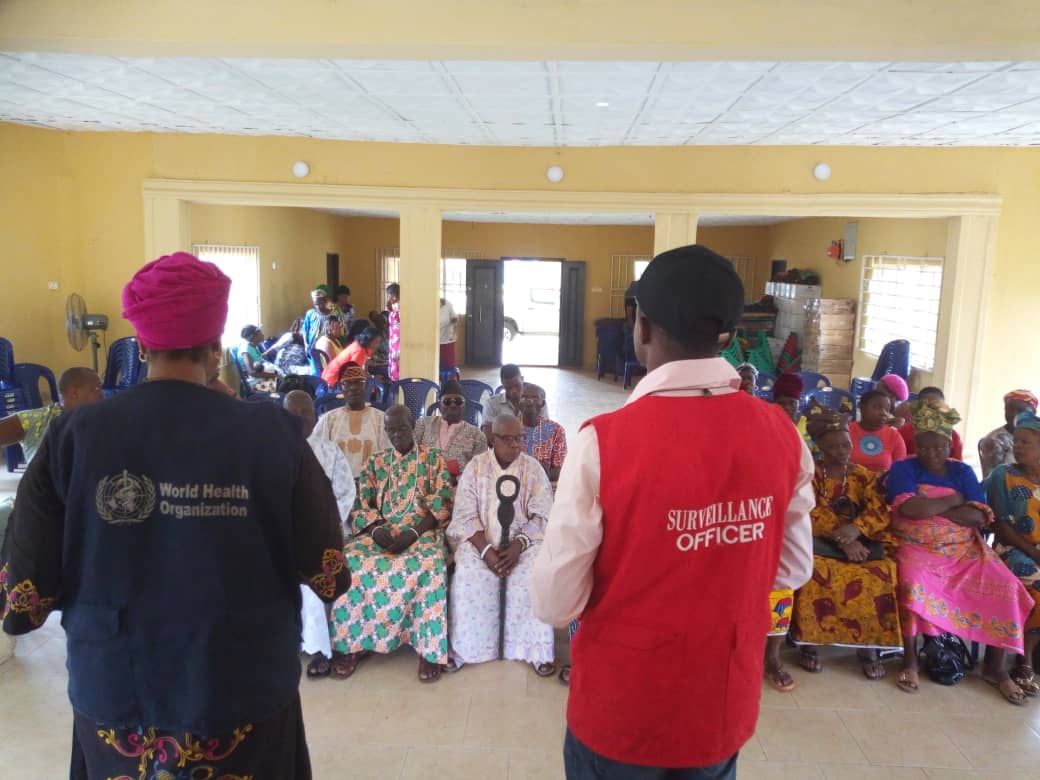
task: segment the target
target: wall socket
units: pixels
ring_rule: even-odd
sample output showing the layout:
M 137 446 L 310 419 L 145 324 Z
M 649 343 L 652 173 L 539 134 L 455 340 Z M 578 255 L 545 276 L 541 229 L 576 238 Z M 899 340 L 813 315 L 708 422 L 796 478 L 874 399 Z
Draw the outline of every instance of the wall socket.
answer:
M 56 291 L 59 289 L 59 285 L 58 281 L 52 280 L 48 282 L 48 289 L 52 291 Z

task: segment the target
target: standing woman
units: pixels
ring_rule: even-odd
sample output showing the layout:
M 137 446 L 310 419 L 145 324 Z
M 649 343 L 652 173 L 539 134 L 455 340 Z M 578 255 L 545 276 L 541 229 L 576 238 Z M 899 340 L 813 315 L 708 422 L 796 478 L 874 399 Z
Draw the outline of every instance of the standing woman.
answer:
M 400 307 L 400 284 L 392 283 L 386 289 L 387 294 L 388 322 L 389 352 L 389 380 L 394 381 L 400 380 L 400 360 L 401 340 Z
M 996 467 L 987 481 L 989 503 L 995 514 L 996 552 L 1025 587 L 1035 604 L 1040 603 L 1040 419 L 1031 407 L 1016 417 L 1013 438 L 1014 463 Z M 1027 696 L 1040 695 L 1040 685 L 1033 669 L 1033 655 L 1040 642 L 1040 609 L 1034 608 L 1025 626 L 1024 653 L 1012 670 L 1011 677 Z
M 144 265 L 123 290 L 124 316 L 134 325 L 148 369 L 148 381 L 100 404 L 86 406 L 57 419 L 19 486 L 16 514 L 9 529 L 8 558 L 0 574 L 0 609 L 5 633 L 22 634 L 42 626 L 51 610 L 62 610 L 74 728 L 70 777 L 76 780 L 131 776 L 311 777 L 299 695 L 301 581 L 326 602 L 347 591 L 350 582 L 336 502 L 328 481 L 294 420 L 273 405 L 243 405 L 206 387 L 220 353 L 231 281 L 214 265 L 181 252 Z M 132 436 L 113 436 L 112 431 L 134 431 Z

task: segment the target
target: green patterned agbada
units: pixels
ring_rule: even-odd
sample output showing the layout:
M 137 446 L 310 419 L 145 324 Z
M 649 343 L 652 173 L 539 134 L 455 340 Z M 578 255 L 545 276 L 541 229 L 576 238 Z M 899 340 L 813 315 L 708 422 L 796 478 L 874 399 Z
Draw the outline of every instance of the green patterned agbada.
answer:
M 430 663 L 445 664 L 448 660 L 446 555 L 443 530 L 451 516 L 452 482 L 440 451 L 417 445 L 406 456 L 391 448 L 373 455 L 359 476 L 359 492 L 349 523 L 356 534 L 383 518 L 389 531 L 396 535 L 421 524 L 427 510 L 441 523 L 439 527 L 424 534 L 404 552 L 393 555 L 378 545 L 369 534 L 357 535 L 346 544 L 345 553 L 352 576 L 352 588 L 333 605 L 332 650 L 342 653 L 372 652 L 391 653 L 407 643 Z

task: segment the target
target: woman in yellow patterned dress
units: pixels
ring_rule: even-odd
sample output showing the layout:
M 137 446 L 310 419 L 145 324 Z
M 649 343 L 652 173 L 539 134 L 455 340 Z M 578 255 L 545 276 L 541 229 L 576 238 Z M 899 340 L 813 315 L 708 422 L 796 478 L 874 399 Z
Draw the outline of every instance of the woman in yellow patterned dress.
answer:
M 865 677 L 876 681 L 886 674 L 878 656 L 878 649 L 898 649 L 902 646 L 896 598 L 897 568 L 890 554 L 894 549 L 894 537 L 889 534 L 890 513 L 871 471 L 850 461 L 852 447 L 846 417 L 830 413 L 810 416 L 807 427 L 823 455 L 813 482 L 818 504 L 811 513 L 814 538 L 814 571 L 812 579 L 795 594 L 792 636 L 801 646 L 800 666 L 813 673 L 823 669 L 814 645 L 833 645 L 859 648 Z
M 342 679 L 352 676 L 361 660 L 371 652 L 390 654 L 403 645 L 411 645 L 420 656 L 418 677 L 422 683 L 437 682 L 448 659 L 447 583 L 444 529 L 451 515 L 453 489 L 450 475 L 440 451 L 415 444 L 412 415 L 405 406 L 393 406 L 385 414 L 385 429 L 393 448 L 374 454 L 360 474 L 358 496 L 350 519 L 354 537 L 346 544 L 345 555 L 352 577 L 350 590 L 332 605 L 332 676 Z

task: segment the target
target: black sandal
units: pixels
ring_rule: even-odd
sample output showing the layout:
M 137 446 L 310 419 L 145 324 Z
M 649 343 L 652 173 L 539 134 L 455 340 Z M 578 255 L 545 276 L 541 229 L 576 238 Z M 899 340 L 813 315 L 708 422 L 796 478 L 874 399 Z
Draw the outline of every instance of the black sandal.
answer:
M 558 679 L 561 684 L 569 688 L 570 681 L 571 669 L 570 663 L 562 666 L 558 675 Z
M 331 660 L 319 653 L 312 658 L 306 669 L 306 675 L 308 679 L 319 679 L 327 677 L 331 674 Z

